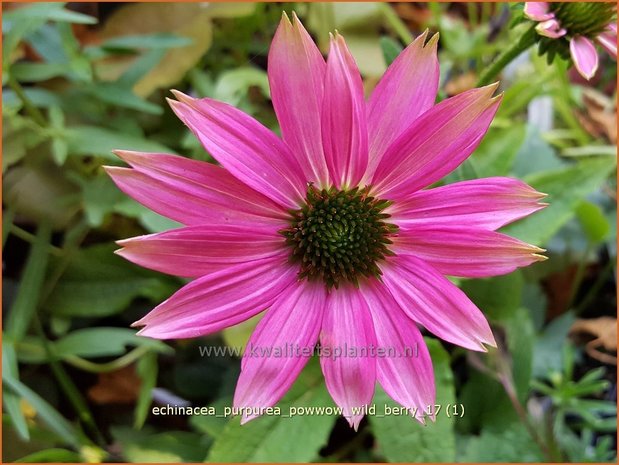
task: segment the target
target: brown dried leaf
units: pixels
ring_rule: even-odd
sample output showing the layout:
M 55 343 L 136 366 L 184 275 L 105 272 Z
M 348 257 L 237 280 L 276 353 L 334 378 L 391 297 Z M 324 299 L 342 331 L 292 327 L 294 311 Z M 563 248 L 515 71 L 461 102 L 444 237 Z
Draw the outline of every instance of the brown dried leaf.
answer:
M 138 397 L 141 381 L 135 371 L 135 367 L 131 365 L 118 370 L 99 374 L 99 382 L 88 390 L 88 397 L 94 402 L 98 404 L 130 404 L 135 402 Z
M 603 94 L 591 88 L 585 88 L 583 91 L 583 102 L 585 109 L 584 113 L 579 114 L 581 122 L 587 131 L 595 137 L 603 137 L 615 144 L 617 141 L 617 123 L 616 102 Z
M 446 83 L 445 88 L 446 93 L 450 96 L 458 94 L 470 89 L 474 88 L 476 83 L 477 78 L 474 72 L 468 72 L 457 76 Z
M 575 321 L 569 333 L 573 336 L 590 339 L 585 346 L 586 351 L 591 357 L 604 363 L 617 365 L 617 357 L 606 352 L 614 352 L 616 355 L 617 347 L 617 319 L 612 317 L 601 317 L 593 319 L 579 319 Z

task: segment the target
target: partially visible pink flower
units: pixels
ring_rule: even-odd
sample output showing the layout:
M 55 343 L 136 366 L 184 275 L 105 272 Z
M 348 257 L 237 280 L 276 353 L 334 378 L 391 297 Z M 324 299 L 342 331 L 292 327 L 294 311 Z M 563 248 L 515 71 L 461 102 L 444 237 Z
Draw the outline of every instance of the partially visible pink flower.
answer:
M 542 259 L 543 250 L 498 232 L 499 228 L 543 208 L 542 195 L 518 179 L 495 177 L 427 188 L 458 167 L 477 148 L 497 110 L 501 97 L 492 97 L 497 85 L 470 90 L 435 105 L 439 79 L 436 36 L 421 35 L 396 58 L 366 102 L 360 74 L 341 34 L 334 35 L 326 62 L 296 16 L 291 23 L 284 15 L 269 51 L 268 72 L 273 104 L 281 127 L 282 139 L 248 115 L 224 103 L 209 99 L 196 99 L 176 91 L 171 107 L 221 166 L 164 154 L 116 151 L 132 168 L 106 168 L 120 189 L 154 211 L 186 225 L 179 229 L 120 241 L 120 255 L 137 264 L 166 273 L 194 279 L 136 323 L 141 335 L 157 338 L 189 338 L 216 332 L 266 311 L 247 344 L 265 350 L 288 347 L 311 350 L 287 357 L 245 355 L 234 398 L 236 408 L 257 409 L 273 406 L 291 386 L 318 343 L 332 353 L 353 347 L 359 350 L 358 356 L 320 357 L 328 391 L 353 427 L 357 428 L 364 414 L 358 410 L 372 401 L 376 381 L 401 405 L 417 411 L 416 418 L 423 423 L 426 409 L 435 402 L 434 370 L 417 324 L 449 342 L 480 352 L 496 344 L 486 318 L 464 293 L 444 276 L 483 277 L 504 274 Z M 370 346 L 395 349 L 400 355 L 379 358 L 366 352 Z M 244 410 L 242 423 L 260 415 L 259 410 Z M 401 356 L 416 347 L 417 357 Z
M 542 36 L 552 39 L 558 39 L 565 38 L 569 43 L 569 52 L 573 62 L 580 74 L 587 79 L 591 79 L 597 71 L 599 64 L 599 58 L 594 45 L 594 41 L 606 49 L 611 56 L 616 59 L 617 53 L 617 34 L 614 4 L 602 2 L 525 2 L 524 13 L 529 19 L 540 22 L 535 30 Z

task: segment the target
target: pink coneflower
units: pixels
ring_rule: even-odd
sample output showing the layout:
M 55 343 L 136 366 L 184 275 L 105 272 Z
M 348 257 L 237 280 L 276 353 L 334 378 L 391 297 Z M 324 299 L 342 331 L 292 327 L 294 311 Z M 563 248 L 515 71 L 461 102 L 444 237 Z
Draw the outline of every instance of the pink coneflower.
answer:
M 528 18 L 539 22 L 536 28 L 537 33 L 550 40 L 559 39 L 553 43 L 549 42 L 541 45 L 552 54 L 557 53 L 566 57 L 570 56 L 578 71 L 584 78 L 591 79 L 597 71 L 599 60 L 594 41 L 607 50 L 612 57 L 616 59 L 617 53 L 617 30 L 614 17 L 616 10 L 615 3 L 594 2 L 526 2 L 524 12 Z
M 157 338 L 189 338 L 216 332 L 241 322 L 267 309 L 248 343 L 254 348 L 293 347 L 311 349 L 295 357 L 256 357 L 245 353 L 233 405 L 243 411 L 242 423 L 258 415 L 255 410 L 275 405 L 296 379 L 318 342 L 332 353 L 343 347 L 389 347 L 402 351 L 417 347 L 417 357 L 320 357 L 328 391 L 355 429 L 364 415 L 357 410 L 371 403 L 376 380 L 400 405 L 417 410 L 416 419 L 424 421 L 424 409 L 434 404 L 435 391 L 431 360 L 417 324 L 449 342 L 480 352 L 495 344 L 491 330 L 481 311 L 445 275 L 477 278 L 503 274 L 544 258 L 539 248 L 497 232 L 497 228 L 541 209 L 540 194 L 519 180 L 502 177 L 473 180 L 424 190 L 460 165 L 479 144 L 498 108 L 500 97 L 493 97 L 496 85 L 471 90 L 434 105 L 439 81 L 436 36 L 421 35 L 393 62 L 367 102 L 364 98 L 361 76 L 341 34 L 333 36 L 327 62 L 295 15 L 292 22 L 284 15 L 269 52 L 268 71 L 274 107 L 281 126 L 281 139 L 254 119 L 228 104 L 209 99 L 195 99 L 176 91 L 170 105 L 222 167 L 171 155 L 117 151 L 118 155 L 133 168 L 106 168 L 121 190 L 153 210 L 187 226 L 179 229 L 120 241 L 120 255 L 137 264 L 168 274 L 196 278 L 136 323 L 141 335 Z

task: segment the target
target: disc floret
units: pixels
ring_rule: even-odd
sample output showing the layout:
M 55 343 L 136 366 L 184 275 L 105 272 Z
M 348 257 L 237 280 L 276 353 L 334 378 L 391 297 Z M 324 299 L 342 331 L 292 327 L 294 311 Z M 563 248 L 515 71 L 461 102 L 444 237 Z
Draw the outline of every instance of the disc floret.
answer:
M 281 231 L 292 250 L 291 259 L 300 264 L 299 277 L 310 280 L 321 279 L 328 288 L 337 287 L 344 281 L 357 285 L 360 277 L 380 277 L 381 271 L 377 264 L 387 256 L 393 254 L 388 247 L 392 242 L 390 237 L 397 233 L 399 227 L 386 221 L 391 216 L 383 212 L 392 202 L 378 199 L 370 194 L 371 187 L 338 190 L 332 187 L 320 189 L 309 183 L 305 203 L 300 209 L 291 211 L 290 227 Z

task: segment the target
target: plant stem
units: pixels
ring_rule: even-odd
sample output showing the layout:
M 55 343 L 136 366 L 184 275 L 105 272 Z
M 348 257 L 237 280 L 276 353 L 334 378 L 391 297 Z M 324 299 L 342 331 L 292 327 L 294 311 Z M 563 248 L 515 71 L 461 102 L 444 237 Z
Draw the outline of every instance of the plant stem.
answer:
M 384 17 L 388 24 L 399 37 L 402 42 L 407 45 L 411 43 L 415 39 L 411 33 L 406 26 L 388 3 L 378 3 L 379 6 L 382 12 Z
M 9 86 L 15 93 L 21 101 L 26 111 L 36 123 L 42 127 L 47 127 L 47 121 L 46 119 L 36 106 L 34 106 L 30 100 L 17 80 L 12 76 L 10 76 L 8 82 Z
M 611 259 L 609 261 L 602 271 L 599 273 L 598 277 L 594 283 L 590 288 L 577 306 L 576 306 L 574 311 L 576 315 L 580 314 L 591 302 L 598 294 L 598 293 L 609 277 L 613 269 L 613 263 Z
M 80 419 L 88 428 L 94 436 L 99 444 L 104 444 L 104 440 L 85 401 L 80 392 L 57 359 L 57 356 L 53 347 L 49 342 L 37 315 L 34 320 L 34 327 L 40 338 L 47 355 L 48 360 L 54 376 L 63 390 Z
M 124 355 L 110 362 L 104 363 L 95 363 L 77 356 L 68 356 L 64 358 L 65 362 L 77 368 L 93 373 L 104 373 L 117 370 L 129 365 L 139 359 L 140 357 L 149 352 L 149 348 L 145 346 L 141 346 L 136 348 Z
M 522 36 L 509 47 L 496 57 L 496 58 L 480 75 L 476 85 L 478 87 L 484 86 L 490 84 L 509 63 L 535 43 L 536 37 L 535 25 L 531 25 L 529 29 L 524 32 Z
M 513 375 L 508 356 L 499 344 L 497 357 L 498 379 L 505 391 L 517 414 L 531 437 L 540 448 L 542 452 L 551 463 L 556 461 L 550 449 L 540 436 L 529 420 L 527 412 L 525 408 L 520 401 L 514 385 Z
M 574 305 L 577 295 L 582 283 L 587 265 L 587 260 L 589 256 L 593 249 L 592 243 L 588 242 L 587 246 L 582 258 L 579 262 L 577 267 L 569 297 L 567 308 L 569 310 Z
M 14 224 L 10 224 L 10 230 L 11 234 L 31 244 L 35 242 L 36 238 L 33 234 L 19 227 Z M 48 245 L 49 253 L 50 253 L 56 256 L 62 256 L 62 249 L 52 245 Z

